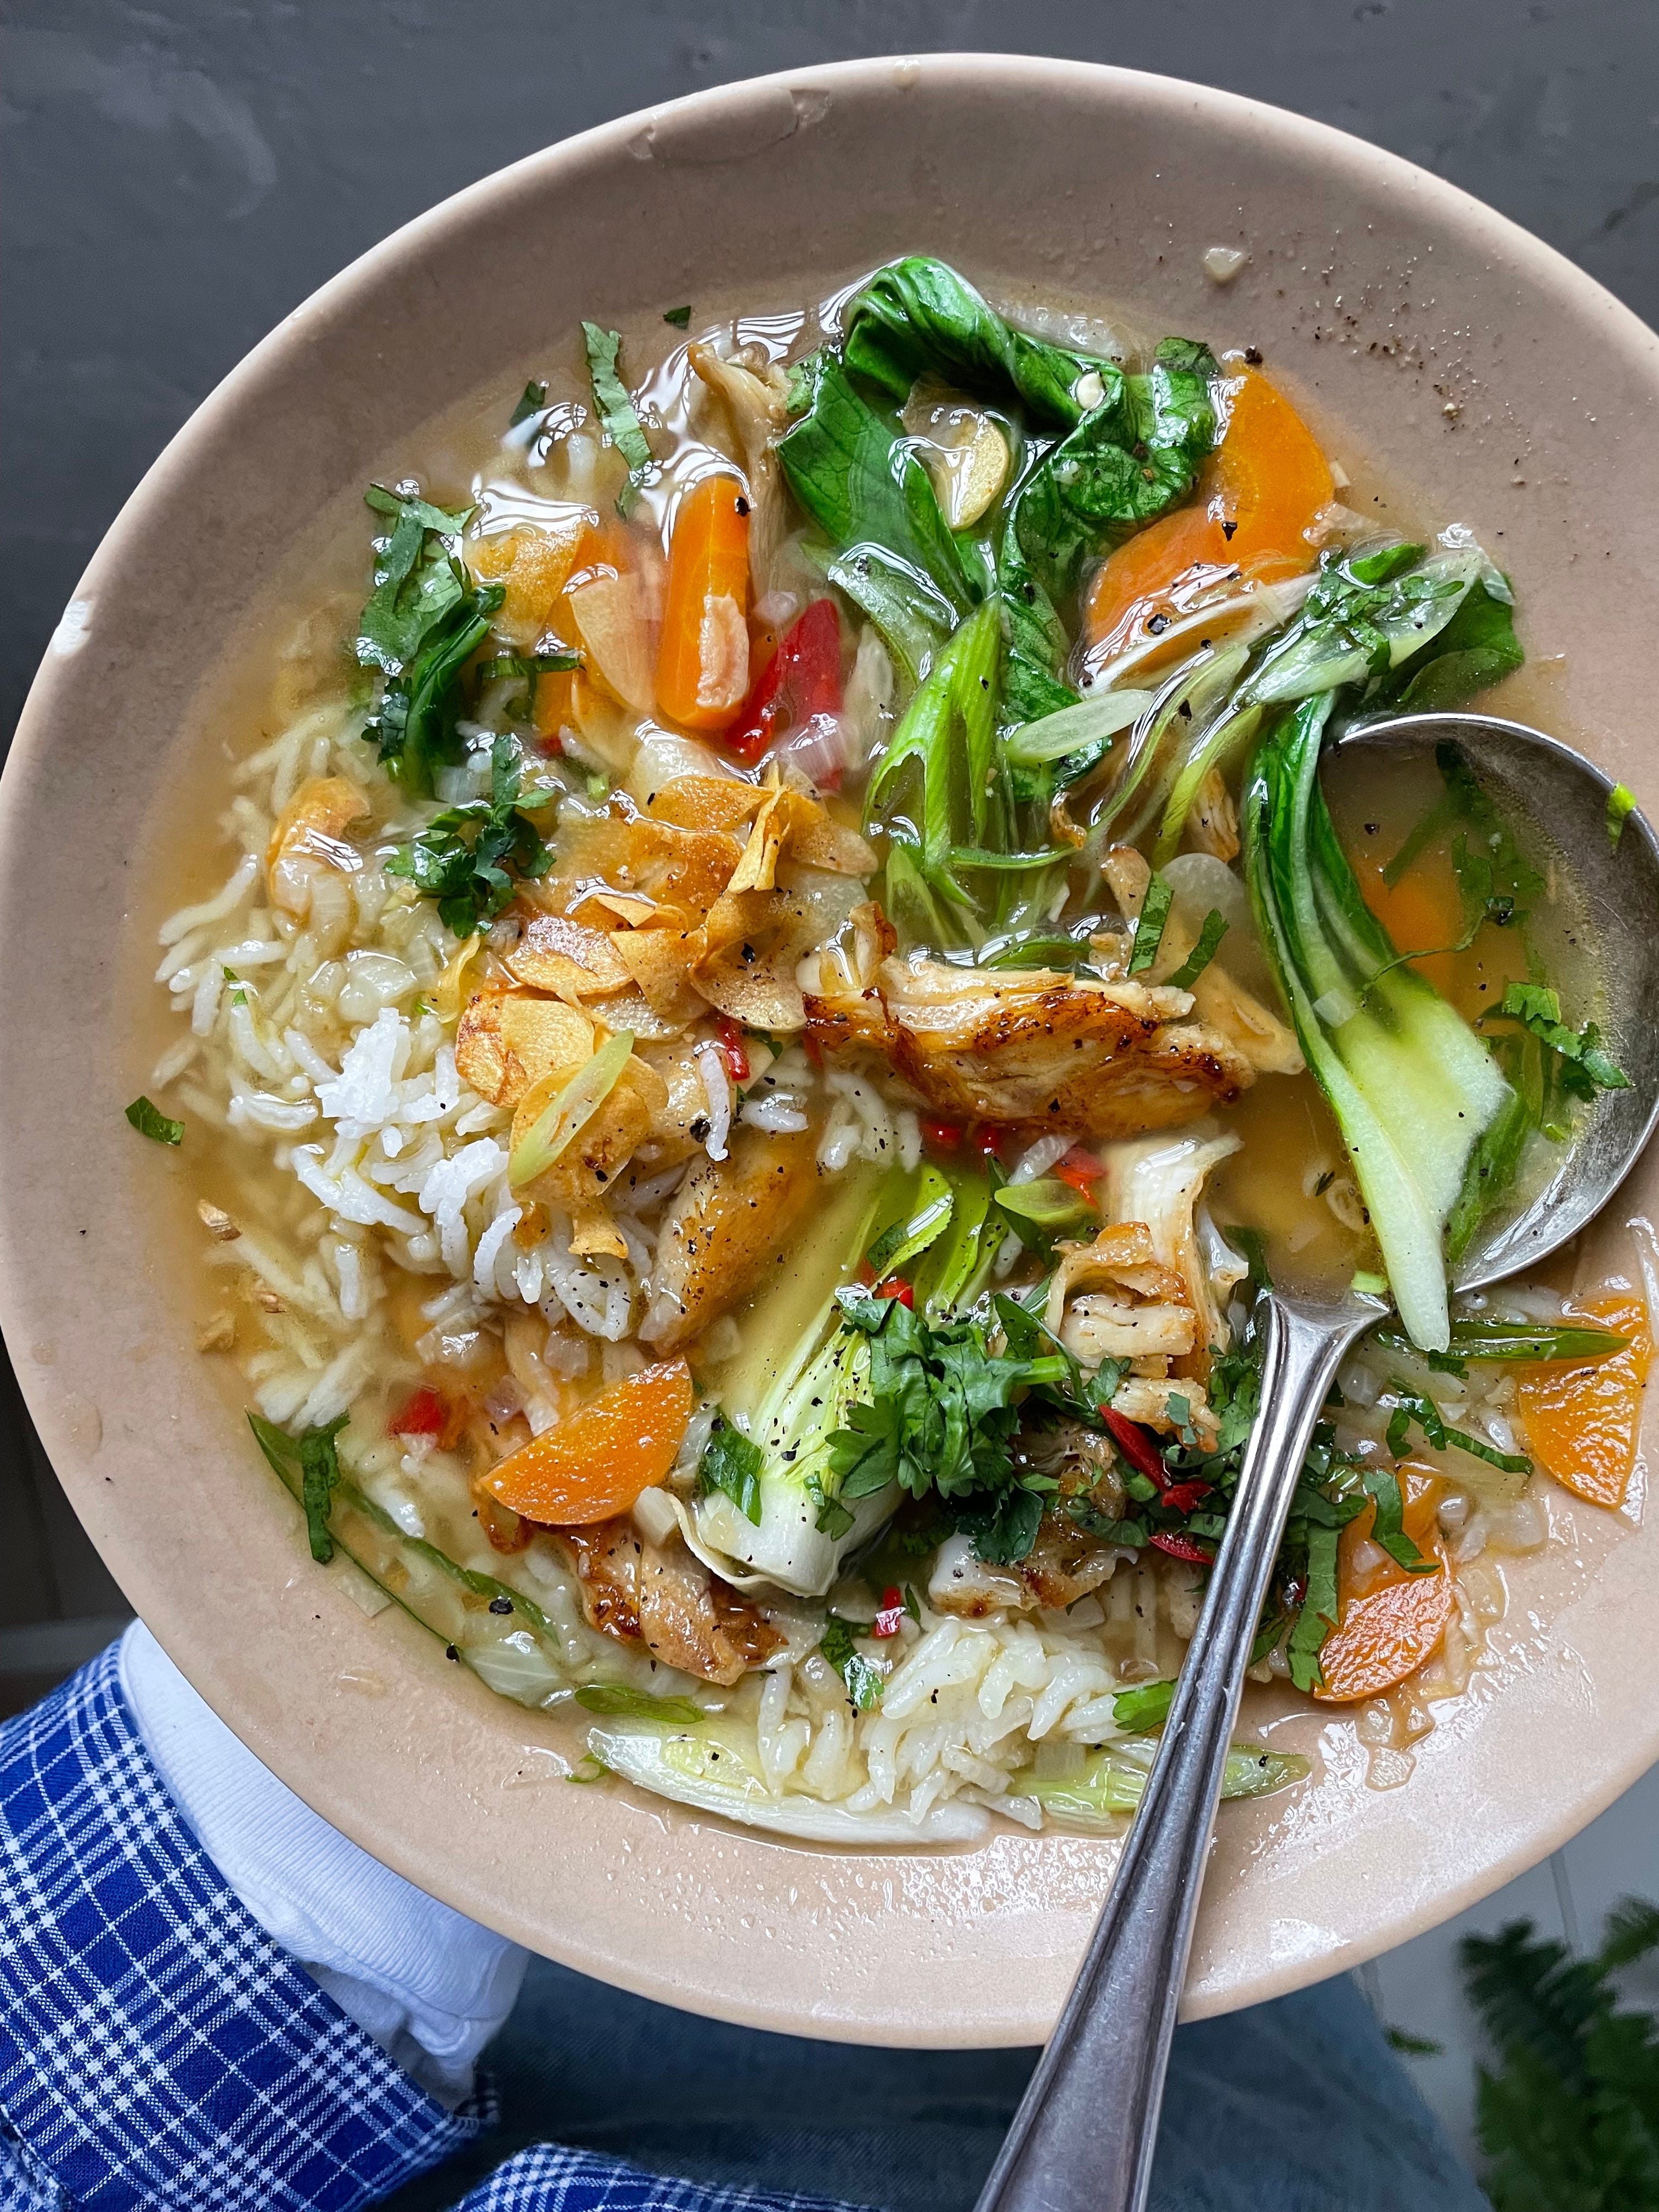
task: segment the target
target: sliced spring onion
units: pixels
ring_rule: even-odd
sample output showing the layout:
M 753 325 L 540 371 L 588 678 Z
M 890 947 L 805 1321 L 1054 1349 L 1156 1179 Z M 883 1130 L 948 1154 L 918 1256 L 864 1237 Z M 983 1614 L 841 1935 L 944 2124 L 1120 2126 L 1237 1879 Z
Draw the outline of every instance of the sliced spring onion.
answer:
M 936 1168 L 930 1164 L 923 1166 L 915 1200 L 907 1216 L 890 1225 L 870 1247 L 866 1259 L 878 1279 L 902 1273 L 911 1261 L 923 1253 L 942 1236 L 954 1211 L 955 1194 L 951 1182 Z
M 1017 1772 L 1009 1782 L 1009 1795 L 1034 1798 L 1048 1814 L 1082 1825 L 1091 1825 L 1136 1810 L 1160 1742 L 1157 1735 L 1121 1738 L 1087 1759 L 1079 1774 L 1065 1778 L 1044 1778 L 1035 1767 Z M 1222 1796 L 1234 1798 L 1267 1795 L 1304 1779 L 1310 1771 L 1310 1760 L 1301 1755 L 1276 1753 L 1260 1747 L 1234 1744 L 1230 1748 L 1224 1763 Z
M 1608 796 L 1606 811 L 1607 829 L 1610 845 L 1616 849 L 1621 839 L 1626 822 L 1638 804 L 1634 793 L 1622 782 L 1616 785 Z
M 707 1717 L 706 1711 L 688 1697 L 657 1697 L 625 1684 L 603 1683 L 583 1686 L 574 1692 L 575 1701 L 586 1710 L 597 1715 L 625 1717 L 660 1721 L 671 1724 L 698 1724 Z
M 1019 726 L 1006 740 L 1006 758 L 1018 766 L 1036 766 L 1059 760 L 1085 747 L 1100 744 L 1135 723 L 1155 702 L 1156 694 L 1149 690 L 1131 690 L 1121 691 L 1097 691 L 1079 702 Z
M 602 1104 L 620 1078 L 631 1054 L 635 1041 L 633 1032 L 620 1031 L 611 1036 L 563 1089 L 550 1101 L 511 1155 L 508 1180 L 515 1188 L 533 1181 L 563 1154 L 569 1144 Z

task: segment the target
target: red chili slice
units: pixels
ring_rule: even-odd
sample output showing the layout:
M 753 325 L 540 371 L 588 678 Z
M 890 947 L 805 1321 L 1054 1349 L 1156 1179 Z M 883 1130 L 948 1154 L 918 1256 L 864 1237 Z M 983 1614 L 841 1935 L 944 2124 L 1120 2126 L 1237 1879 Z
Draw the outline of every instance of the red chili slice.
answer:
M 874 1294 L 879 1298 L 894 1301 L 914 1311 L 915 1301 L 913 1285 L 902 1277 L 894 1276 L 883 1282 Z
M 1096 1203 L 1096 1188 L 1103 1172 L 1103 1164 L 1083 1147 L 1074 1147 L 1055 1164 L 1052 1171 L 1056 1177 L 1076 1190 L 1092 1204 Z
M 902 1595 L 896 1586 L 889 1586 L 884 1592 L 881 1607 L 872 1626 L 872 1636 L 880 1638 L 890 1638 L 898 1634 L 904 1613 Z
M 1174 1484 L 1164 1490 L 1159 1501 L 1162 1505 L 1181 1513 L 1189 1513 L 1209 1494 L 1212 1486 L 1199 1479 Z
M 733 1018 L 723 1013 L 717 1016 L 716 1025 L 720 1048 L 729 1075 L 734 1085 L 742 1085 L 749 1080 L 750 1071 L 742 1027 Z
M 753 687 L 721 743 L 745 765 L 757 762 L 787 730 L 809 724 L 816 715 L 837 716 L 842 709 L 840 622 L 835 601 L 826 598 L 811 602 L 783 635 L 773 658 Z
M 960 1146 L 964 1133 L 963 1126 L 948 1121 L 923 1119 L 921 1122 L 921 1129 L 925 1144 L 935 1150 L 954 1151 Z
M 1149 1540 L 1152 1546 L 1178 1559 L 1204 1565 L 1212 1565 L 1212 1554 L 1194 1539 L 1180 1533 L 1159 1532 L 1152 1534 Z
M 1169 1472 L 1153 1443 L 1150 1431 L 1109 1407 L 1103 1409 L 1103 1419 L 1109 1431 L 1130 1465 L 1153 1481 L 1161 1492 L 1170 1487 Z
M 422 1384 L 416 1389 L 389 1425 L 389 1434 L 404 1437 L 439 1435 L 444 1429 L 447 1417 L 447 1407 L 442 1395 L 433 1386 Z

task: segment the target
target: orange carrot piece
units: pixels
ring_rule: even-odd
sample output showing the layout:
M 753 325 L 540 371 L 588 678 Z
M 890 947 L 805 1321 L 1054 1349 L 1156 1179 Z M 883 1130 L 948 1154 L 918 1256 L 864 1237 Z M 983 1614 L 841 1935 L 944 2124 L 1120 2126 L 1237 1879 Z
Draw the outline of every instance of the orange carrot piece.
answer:
M 652 1366 L 620 1381 L 509 1455 L 479 1480 L 479 1488 L 526 1518 L 543 1525 L 578 1526 L 594 1524 L 629 1510 L 642 1492 L 662 1483 L 674 1462 L 693 1411 L 694 1394 L 689 1366 L 682 1359 Z
M 1453 992 L 1456 977 L 1455 960 L 1442 949 L 1455 946 L 1463 936 L 1465 926 L 1458 884 L 1449 858 L 1419 858 L 1392 886 L 1384 879 L 1382 862 L 1363 857 L 1355 866 L 1364 904 L 1386 929 L 1401 953 L 1427 951 L 1437 956 L 1409 963 L 1444 994 Z
M 1128 539 L 1102 567 L 1089 593 L 1085 625 L 1091 647 L 1121 650 L 1147 636 L 1154 620 L 1176 621 L 1192 592 L 1237 568 L 1255 580 L 1273 580 L 1301 573 L 1314 564 L 1315 555 L 1304 532 L 1334 496 L 1334 478 L 1316 441 L 1290 404 L 1265 377 L 1241 365 L 1230 381 L 1229 419 L 1223 443 L 1204 465 L 1194 503 L 1167 515 Z M 1171 650 L 1190 648 L 1190 638 Z
M 726 726 L 748 692 L 750 675 L 747 622 L 749 504 L 741 480 L 721 471 L 700 479 L 681 498 L 673 528 L 656 683 L 658 705 L 665 718 L 688 730 L 714 732 Z
M 1402 1526 L 1421 1553 L 1438 1561 L 1437 1574 L 1413 1574 L 1389 1557 L 1358 1565 L 1375 1520 L 1372 1504 L 1342 1531 L 1338 1553 L 1339 1621 L 1320 1654 L 1325 1682 L 1314 1694 L 1325 1702 L 1356 1702 L 1376 1697 L 1397 1686 L 1429 1660 L 1443 1637 L 1456 1601 L 1449 1565 L 1437 1528 L 1436 1504 L 1443 1483 L 1435 1470 L 1407 1461 L 1396 1468 L 1402 1495 Z
M 1529 1364 L 1516 1369 L 1516 1401 L 1531 1450 L 1556 1480 L 1584 1500 L 1613 1510 L 1622 1504 L 1634 1462 L 1641 1419 L 1643 1389 L 1654 1352 L 1644 1301 L 1624 1292 L 1582 1301 L 1575 1314 L 1630 1339 L 1624 1349 L 1593 1364 L 1553 1362 Z

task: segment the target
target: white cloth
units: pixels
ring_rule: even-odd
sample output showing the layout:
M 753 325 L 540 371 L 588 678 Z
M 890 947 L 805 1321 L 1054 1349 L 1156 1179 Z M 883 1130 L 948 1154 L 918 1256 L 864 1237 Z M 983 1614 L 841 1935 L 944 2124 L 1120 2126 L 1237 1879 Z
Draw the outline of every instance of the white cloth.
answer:
M 140 1621 L 123 1637 L 119 1655 L 121 1686 L 151 1759 L 207 1853 L 246 1909 L 365 2031 L 447 2109 L 471 2093 L 476 2059 L 514 2008 L 528 1954 L 420 1891 L 361 1850 L 308 1808 L 254 1757 L 198 1696 Z

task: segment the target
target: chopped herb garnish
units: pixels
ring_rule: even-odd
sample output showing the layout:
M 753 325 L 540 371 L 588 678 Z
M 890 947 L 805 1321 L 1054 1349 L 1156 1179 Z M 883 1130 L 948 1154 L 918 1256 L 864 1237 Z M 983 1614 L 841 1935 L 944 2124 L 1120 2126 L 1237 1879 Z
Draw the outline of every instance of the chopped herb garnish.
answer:
M 1187 957 L 1167 980 L 1175 988 L 1188 989 L 1214 957 L 1229 927 L 1227 919 L 1217 909 L 1211 909 L 1204 920 L 1197 942 Z
M 514 895 L 514 876 L 535 879 L 546 872 L 553 857 L 529 817 L 519 809 L 522 760 L 516 739 L 506 735 L 496 738 L 492 750 L 492 796 L 467 802 L 437 813 L 410 847 L 401 848 L 386 865 L 387 873 L 412 879 L 422 895 L 434 899 L 441 919 L 458 938 L 471 935 L 503 910 Z
M 689 303 L 664 311 L 662 319 L 665 324 L 683 330 L 688 327 L 692 310 Z
M 478 687 L 506 678 L 517 677 L 526 679 L 526 690 L 511 700 L 506 710 L 512 720 L 526 723 L 535 720 L 538 683 L 541 675 L 573 671 L 582 665 L 580 653 L 558 652 L 548 653 L 498 655 L 481 664 L 476 672 Z
M 716 1422 L 698 1467 L 697 1485 L 700 1493 L 723 1492 L 753 1525 L 759 1526 L 762 1519 L 760 1478 L 765 1458 L 758 1445 L 722 1419 Z
M 632 480 L 653 465 L 653 456 L 629 393 L 618 372 L 621 335 L 584 320 L 582 325 L 596 403 L 605 432 L 628 464 Z
M 883 1681 L 882 1673 L 855 1650 L 854 1626 L 836 1613 L 829 1614 L 818 1652 L 842 1678 L 851 1702 L 860 1711 L 872 1710 L 879 1704 Z
M 1142 974 L 1152 967 L 1157 957 L 1173 898 L 1173 889 L 1163 876 L 1155 874 L 1151 879 L 1137 920 L 1127 972 L 1131 977 Z
M 1524 1455 L 1504 1453 L 1489 1443 L 1462 1430 L 1447 1425 L 1435 1403 L 1395 1377 L 1389 1385 L 1398 1402 L 1389 1419 L 1386 1434 L 1388 1448 L 1396 1459 L 1404 1455 L 1409 1446 L 1411 1425 L 1416 1423 L 1431 1449 L 1443 1451 L 1453 1446 L 1506 1473 L 1531 1475 L 1533 1462 Z
M 1176 1684 L 1171 1680 L 1161 1680 L 1135 1686 L 1115 1694 L 1113 1704 L 1114 1720 L 1118 1727 L 1135 1733 L 1160 1729 L 1167 1717 Z
M 376 539 L 375 587 L 360 617 L 356 648 L 359 663 L 380 672 L 382 689 L 368 726 L 386 773 L 418 796 L 431 796 L 434 768 L 459 760 L 464 749 L 458 730 L 461 672 L 489 634 L 489 618 L 502 604 L 506 589 L 499 583 L 476 587 L 458 556 L 460 535 L 472 509 L 443 510 L 413 494 L 395 493 L 374 484 L 365 500 L 375 512 L 395 518 L 389 537 Z
M 1431 1366 L 1444 1364 L 1448 1371 L 1465 1372 L 1468 1360 L 1589 1362 L 1600 1359 L 1625 1348 L 1630 1340 L 1586 1322 L 1533 1323 L 1455 1318 L 1450 1322 L 1450 1340 L 1447 1353 L 1427 1355 Z M 1393 1352 L 1411 1352 L 1416 1349 L 1399 1326 L 1389 1322 L 1373 1331 L 1373 1341 Z
M 185 1122 L 165 1116 L 146 1096 L 141 1095 L 125 1109 L 125 1118 L 137 1131 L 155 1141 L 175 1147 L 181 1144 L 185 1130 Z
M 509 428 L 514 428 L 543 410 L 546 406 L 548 386 L 544 381 L 532 380 L 526 384 L 510 418 Z
M 346 1425 L 349 1416 L 343 1413 L 331 1423 L 295 1437 L 251 1411 L 246 1418 L 265 1457 L 285 1486 L 292 1487 L 292 1471 L 297 1468 L 312 1557 L 319 1564 L 328 1564 L 333 1557 L 334 1543 L 329 1525 L 334 1492 L 343 1478 L 334 1439 Z
M 1606 809 L 1606 821 L 1610 846 L 1615 849 L 1620 842 L 1626 820 L 1637 805 L 1636 795 L 1622 782 L 1616 785 L 1608 796 Z
M 1592 1021 L 1577 1032 L 1563 1022 L 1558 993 L 1539 983 L 1510 981 L 1498 1006 L 1488 1018 L 1508 1018 L 1516 1022 L 1556 1057 L 1555 1078 L 1561 1090 L 1571 1097 L 1588 1101 L 1599 1091 L 1630 1088 L 1630 1079 L 1604 1050 L 1598 1026 Z

